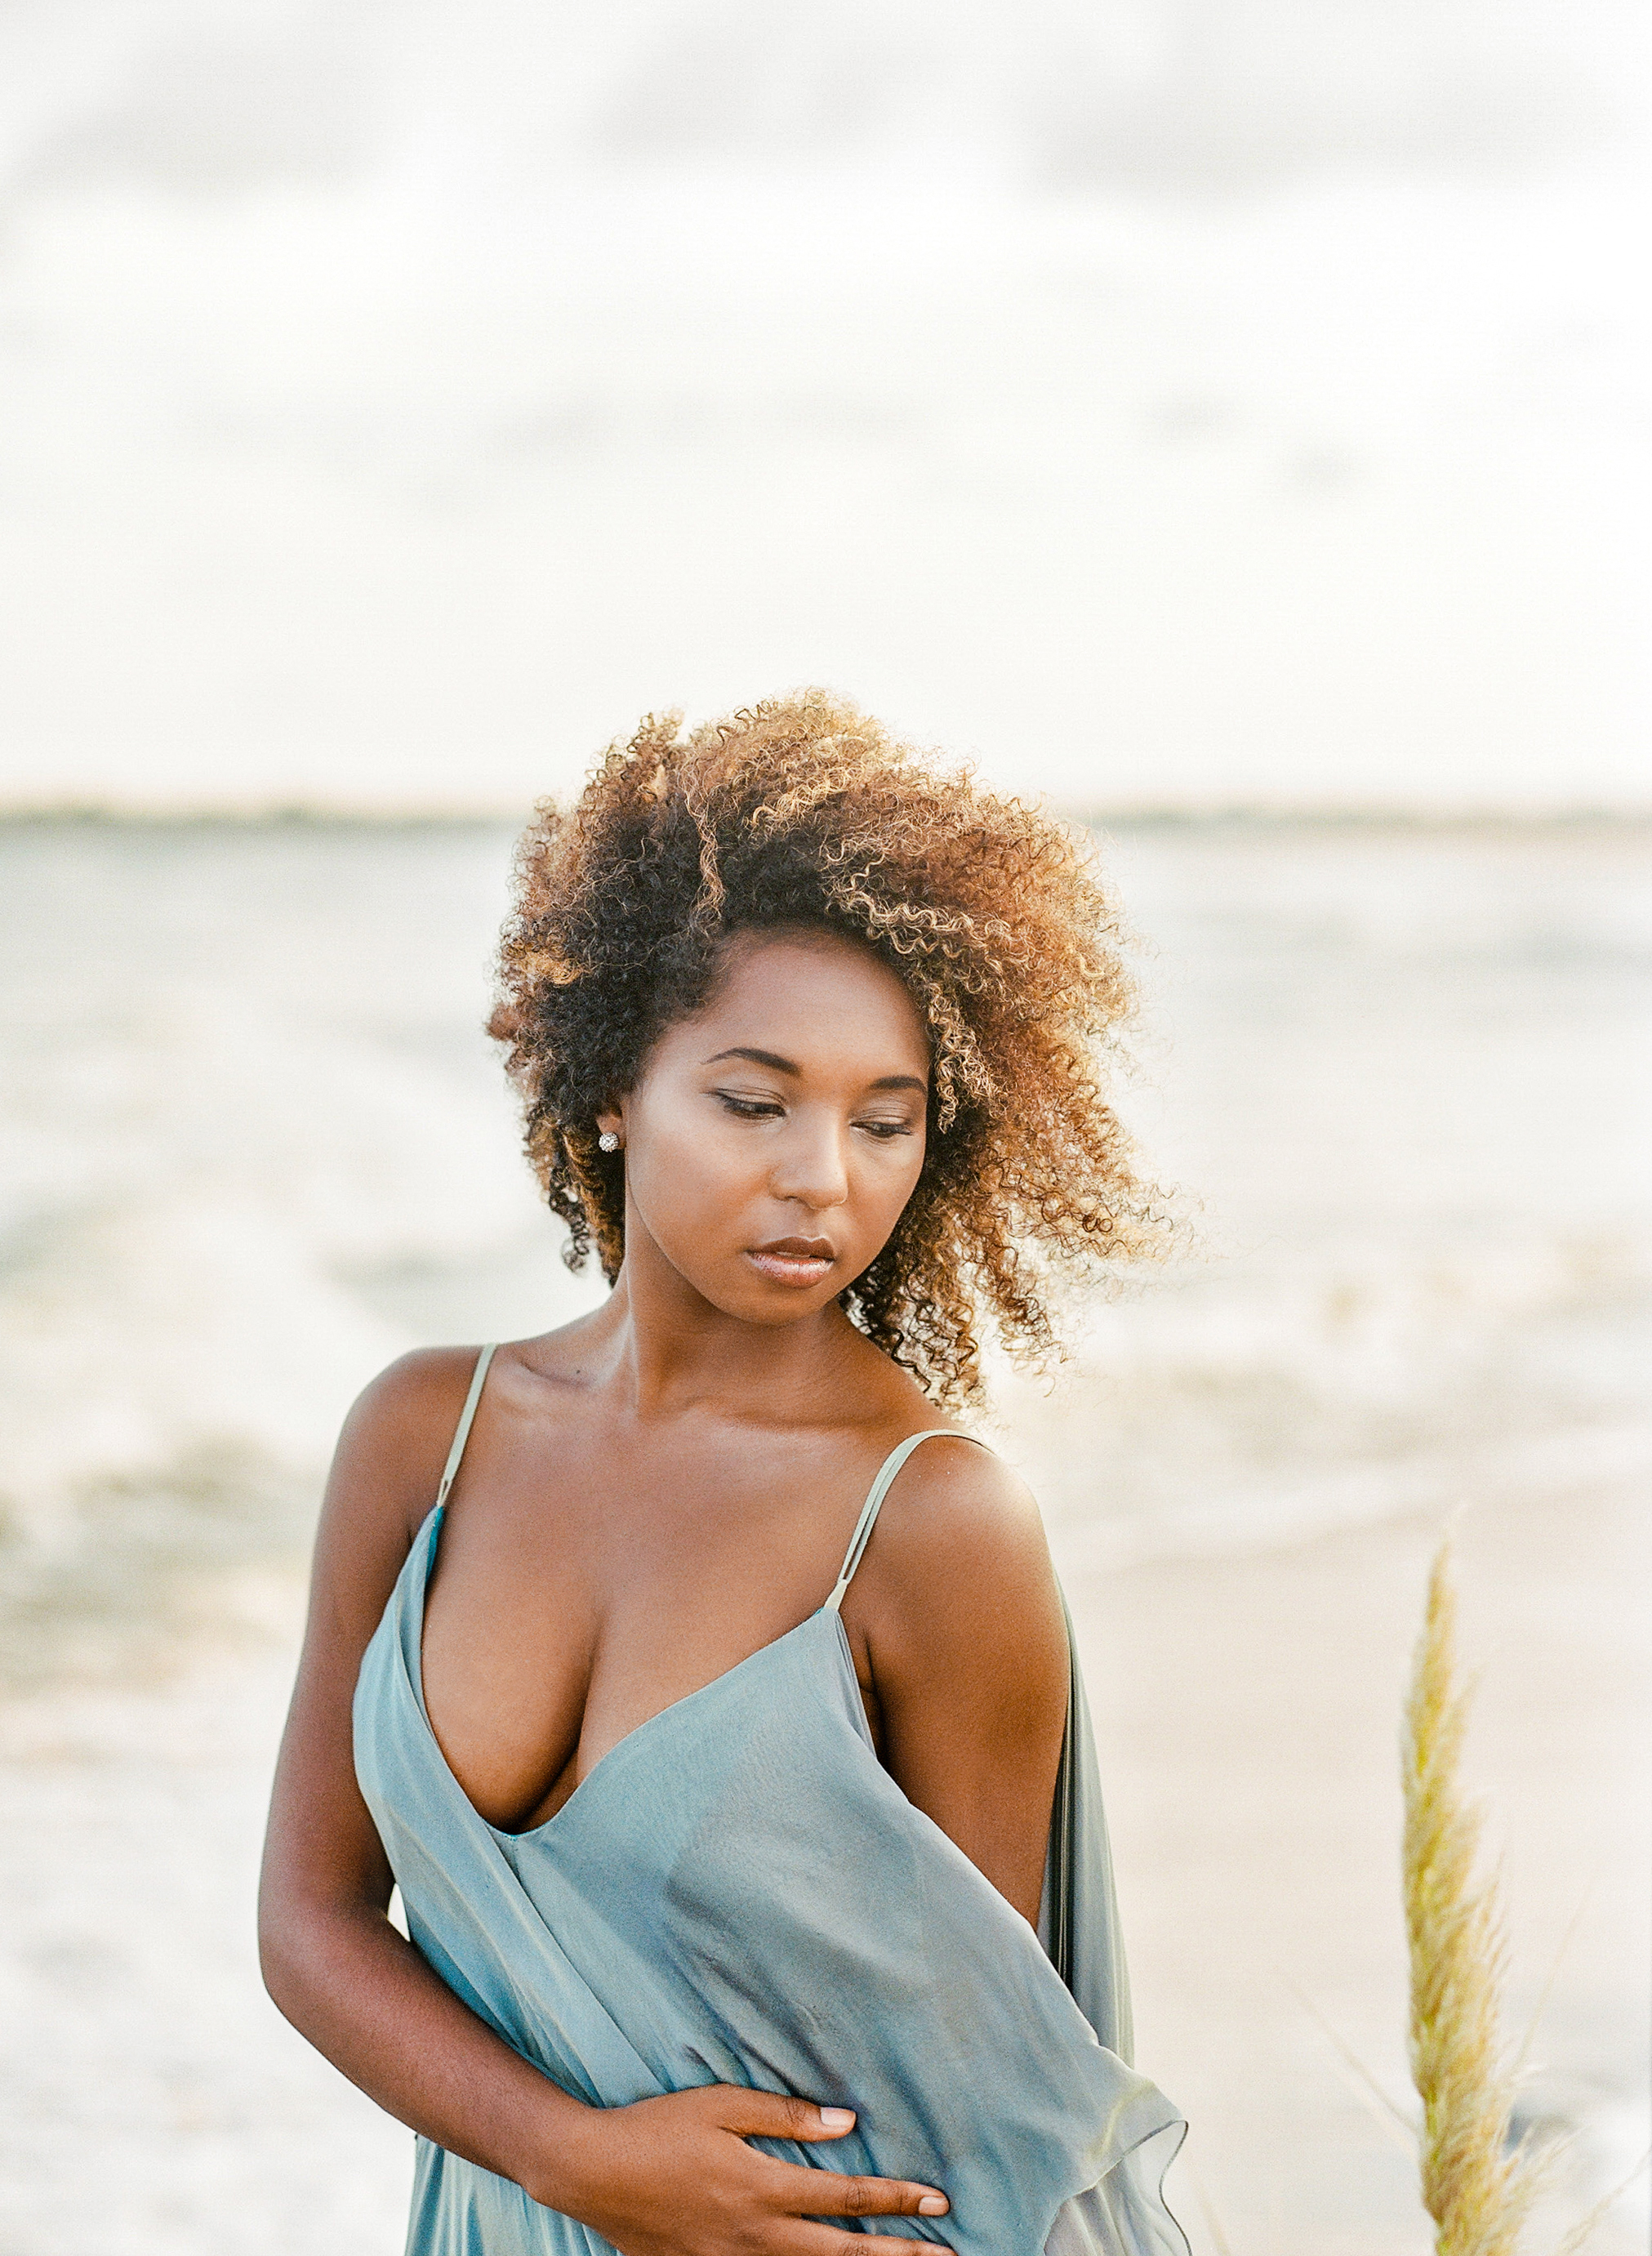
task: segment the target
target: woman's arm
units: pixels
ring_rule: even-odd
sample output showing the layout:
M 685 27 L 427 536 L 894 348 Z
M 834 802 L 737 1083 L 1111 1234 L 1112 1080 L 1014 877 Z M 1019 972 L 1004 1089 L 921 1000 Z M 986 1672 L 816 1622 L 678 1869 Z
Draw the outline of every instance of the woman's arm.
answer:
M 347 2076 L 391 2111 L 443 2145 L 520 2181 L 534 2171 L 545 2131 L 545 2080 L 459 2001 L 388 1921 L 392 1874 L 355 1778 L 350 1710 L 360 1662 L 431 1499 L 468 1383 L 473 1357 L 438 1352 L 408 1358 L 376 1380 L 350 1412 L 338 1447 L 318 1528 L 308 1625 L 276 1776 L 260 1893 L 259 1933 L 264 1980 L 278 2008 Z M 484 2119 L 474 2105 L 478 2089 L 489 2094 Z
M 1029 1922 L 1036 1924 L 1067 1708 L 1070 1661 L 1060 1598 L 1036 1503 L 1002 1459 L 971 1443 L 926 1441 L 902 1470 L 883 1507 L 866 1560 L 844 1603 L 845 1625 L 874 1703 L 884 1762 L 910 1800 L 938 1824 Z
M 860 2239 L 805 2217 L 942 2213 L 934 2188 L 826 2175 L 773 2161 L 744 2143 L 757 2134 L 812 2142 L 844 2136 L 854 2119 L 799 2100 L 715 2086 L 610 2111 L 589 2106 L 564 2092 L 468 2011 L 387 1918 L 393 1878 L 355 1777 L 350 1710 L 360 1662 L 434 1491 L 474 1366 L 474 1352 L 438 1350 L 404 1359 L 373 1384 L 349 1414 L 333 1467 L 318 1533 L 309 1622 L 275 1784 L 260 1895 L 259 1935 L 264 1979 L 277 2006 L 337 2067 L 390 2113 L 444 2147 L 518 2183 L 533 2198 L 600 2230 L 627 2256 L 720 2256 L 735 2245 L 758 2256 L 846 2256 Z M 924 2244 L 892 2243 L 920 2256 Z

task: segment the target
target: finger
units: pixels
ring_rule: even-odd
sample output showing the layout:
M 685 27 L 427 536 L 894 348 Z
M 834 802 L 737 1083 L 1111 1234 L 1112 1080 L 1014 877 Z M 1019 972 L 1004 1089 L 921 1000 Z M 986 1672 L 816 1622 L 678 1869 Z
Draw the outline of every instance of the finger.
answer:
M 951 2207 L 945 2194 L 928 2185 L 875 2177 L 840 2175 L 825 2170 L 797 2170 L 794 2166 L 781 2165 L 793 2180 L 787 2205 L 809 2217 L 943 2216 Z M 799 2187 L 798 2178 L 807 2182 Z
M 949 2210 L 948 2198 L 937 2188 L 915 2182 L 823 2172 L 775 2161 L 770 2166 L 775 2200 L 783 2210 L 805 2216 L 942 2216 Z M 855 2124 L 853 2110 L 822 2108 L 811 2102 L 734 2087 L 719 2087 L 717 2093 L 722 2126 L 740 2137 L 771 2137 L 808 2144 L 844 2136 Z
M 945 2194 L 931 2185 L 868 2176 L 840 2175 L 830 2170 L 808 2168 L 776 2161 L 764 2172 L 763 2193 L 784 2213 L 806 2217 L 944 2216 L 951 2206 Z
M 847 2234 L 828 2225 L 805 2223 L 798 2227 L 795 2238 L 789 2234 L 784 2244 L 786 2256 L 864 2256 L 867 2244 L 865 2236 Z M 931 2241 L 906 2242 L 879 2235 L 876 2244 L 881 2256 L 946 2256 L 946 2245 Z
M 800 2143 L 812 2143 L 842 2138 L 854 2128 L 856 2119 L 854 2110 L 819 2106 L 808 2100 L 735 2087 L 719 2087 L 715 2096 L 721 2104 L 719 2117 L 723 2127 L 743 2138 L 760 2136 L 790 2140 Z

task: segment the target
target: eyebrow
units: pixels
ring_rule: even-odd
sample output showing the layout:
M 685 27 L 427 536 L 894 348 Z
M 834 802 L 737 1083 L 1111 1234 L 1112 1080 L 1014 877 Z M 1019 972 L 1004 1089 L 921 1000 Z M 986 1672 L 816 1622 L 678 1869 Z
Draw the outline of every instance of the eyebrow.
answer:
M 707 1065 L 735 1058 L 745 1060 L 795 1078 L 801 1078 L 802 1069 L 797 1063 L 776 1054 L 755 1047 L 735 1047 L 716 1054 L 703 1062 Z M 880 1091 L 909 1089 L 923 1093 L 926 1092 L 928 1083 L 921 1077 L 910 1075 L 890 1075 L 879 1077 L 868 1085 L 873 1089 Z

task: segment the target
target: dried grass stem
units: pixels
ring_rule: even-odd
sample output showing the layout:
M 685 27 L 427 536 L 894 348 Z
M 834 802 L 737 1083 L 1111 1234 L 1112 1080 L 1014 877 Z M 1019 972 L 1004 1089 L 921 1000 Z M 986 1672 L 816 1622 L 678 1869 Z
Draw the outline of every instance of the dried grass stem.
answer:
M 1508 2135 L 1516 2073 L 1501 2052 L 1498 2021 L 1506 1968 L 1505 1929 L 1494 1879 L 1477 1877 L 1482 1812 L 1464 1795 L 1459 1772 L 1472 1691 L 1459 1680 L 1455 1646 L 1455 1600 L 1449 1541 L 1442 1543 L 1431 1572 L 1426 1613 L 1404 1712 L 1402 1755 L 1404 1794 L 1403 1892 L 1410 1966 L 1409 2058 L 1424 2116 L 1420 2156 L 1423 2202 L 1437 2226 L 1436 2256 L 1513 2256 L 1536 2189 L 1535 2172 L 1523 2145 L 1510 2148 Z

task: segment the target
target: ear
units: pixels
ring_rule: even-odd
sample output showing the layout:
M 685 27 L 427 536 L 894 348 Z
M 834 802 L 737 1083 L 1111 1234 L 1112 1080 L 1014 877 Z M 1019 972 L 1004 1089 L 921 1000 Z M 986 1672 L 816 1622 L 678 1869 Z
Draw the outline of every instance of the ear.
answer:
M 623 1104 L 622 1100 L 621 1105 L 605 1108 L 595 1116 L 595 1124 L 600 1133 L 616 1133 L 623 1143 L 625 1129 Z

